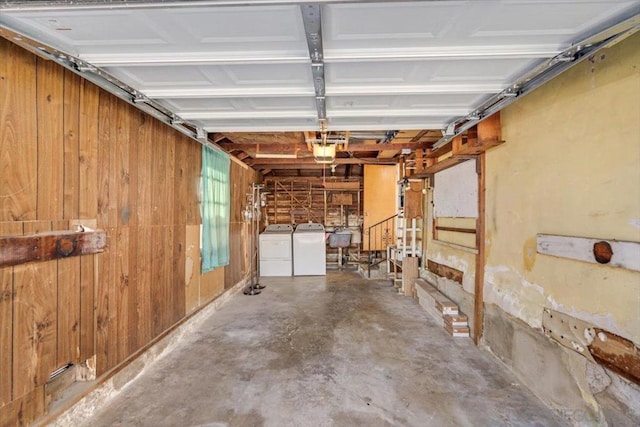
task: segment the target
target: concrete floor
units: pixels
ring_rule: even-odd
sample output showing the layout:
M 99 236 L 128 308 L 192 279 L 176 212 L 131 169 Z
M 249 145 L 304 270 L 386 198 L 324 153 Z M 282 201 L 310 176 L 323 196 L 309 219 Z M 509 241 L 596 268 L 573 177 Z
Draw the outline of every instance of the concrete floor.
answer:
M 326 277 L 290 278 L 264 278 L 260 281 L 268 287 L 258 296 L 237 295 L 170 354 L 155 363 L 91 419 L 86 420 L 86 426 L 403 426 L 490 426 L 503 425 L 549 426 L 566 424 L 531 394 L 490 355 L 474 346 L 469 338 L 450 338 L 412 299 L 398 295 L 388 281 L 364 281 L 356 273 L 332 272 Z

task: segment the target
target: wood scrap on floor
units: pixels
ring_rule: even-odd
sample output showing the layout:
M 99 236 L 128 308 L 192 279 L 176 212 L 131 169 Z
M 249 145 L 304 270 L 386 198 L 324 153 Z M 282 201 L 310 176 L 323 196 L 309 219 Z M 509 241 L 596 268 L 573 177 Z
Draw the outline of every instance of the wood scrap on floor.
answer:
M 418 298 L 419 303 L 431 316 L 438 324 L 442 325 L 449 334 L 454 337 L 469 337 L 469 333 L 468 320 L 466 315 L 459 313 L 459 306 L 449 299 L 436 288 L 423 278 L 416 278 L 414 283 Z
M 447 331 L 451 335 L 455 337 L 469 337 L 469 332 L 468 321 L 467 316 L 463 314 L 453 315 L 446 314 L 442 317 L 444 317 L 444 326 Z
M 402 276 L 402 281 L 401 290 L 404 296 L 413 296 L 415 287 L 414 283 L 415 279 L 419 277 L 419 258 L 410 256 L 404 258 L 402 268 L 403 269 Z

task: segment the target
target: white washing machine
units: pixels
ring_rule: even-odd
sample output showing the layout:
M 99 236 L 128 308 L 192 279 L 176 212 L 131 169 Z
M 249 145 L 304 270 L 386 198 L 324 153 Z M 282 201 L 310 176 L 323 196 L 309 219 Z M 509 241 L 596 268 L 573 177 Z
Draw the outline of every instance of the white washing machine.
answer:
M 261 276 L 292 276 L 292 238 L 293 226 L 286 224 L 274 224 L 267 226 L 264 232 L 259 235 L 260 273 Z
M 308 223 L 310 224 L 301 224 L 297 226 L 293 236 L 293 272 L 294 276 L 316 275 L 326 275 L 326 254 L 325 231 L 323 224 Z

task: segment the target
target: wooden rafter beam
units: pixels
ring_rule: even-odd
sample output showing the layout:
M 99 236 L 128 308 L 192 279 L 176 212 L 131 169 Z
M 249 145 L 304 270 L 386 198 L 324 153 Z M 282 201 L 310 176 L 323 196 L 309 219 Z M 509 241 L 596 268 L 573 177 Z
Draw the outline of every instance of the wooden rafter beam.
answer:
M 309 163 L 304 164 L 281 164 L 275 165 L 271 164 L 257 165 L 252 165 L 251 167 L 257 170 L 271 169 L 275 171 L 280 170 L 320 170 L 325 169 L 330 172 L 331 166 L 327 164 Z
M 211 138 L 213 142 L 213 143 L 217 144 L 222 141 L 226 139 L 227 139 L 226 135 L 219 133 L 213 134 L 213 137 Z
M 264 165 L 271 166 L 275 168 L 286 165 L 290 166 L 313 165 L 317 165 L 322 166 L 322 164 L 317 164 L 313 158 L 273 159 L 265 158 L 249 159 L 246 163 L 252 166 Z M 336 158 L 332 164 L 344 165 L 363 164 L 397 164 L 397 159 L 373 159 L 349 157 L 351 158 Z
M 336 177 L 329 177 L 325 178 L 319 177 L 305 177 L 301 180 L 290 177 L 270 177 L 265 179 L 265 184 L 268 185 L 278 182 L 285 183 L 296 183 L 300 184 L 300 182 L 318 184 L 327 184 L 331 187 L 334 183 L 336 187 L 344 188 L 351 187 L 352 189 L 358 189 L 362 180 L 361 178 L 356 179 L 352 177 L 350 180 L 346 181 L 344 179 Z
M 424 136 L 428 133 L 429 133 L 429 130 L 422 130 L 416 135 L 412 138 L 410 142 L 415 143 L 413 142 L 417 142 Z
M 399 151 L 405 148 L 414 149 L 424 149 L 429 148 L 430 144 L 426 143 L 401 143 L 379 144 L 374 144 L 356 143 L 350 142 L 346 151 L 351 152 Z M 268 152 L 272 153 L 289 152 L 303 148 L 304 146 L 297 144 L 263 143 L 260 143 L 260 148 L 261 152 Z M 257 143 L 219 143 L 220 147 L 228 151 L 237 150 L 241 150 L 245 151 L 255 149 Z

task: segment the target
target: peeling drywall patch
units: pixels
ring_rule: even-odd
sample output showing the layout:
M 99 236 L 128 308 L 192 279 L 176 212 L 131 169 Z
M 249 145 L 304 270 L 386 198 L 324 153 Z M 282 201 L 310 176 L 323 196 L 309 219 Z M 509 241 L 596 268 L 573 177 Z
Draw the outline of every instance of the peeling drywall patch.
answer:
M 484 291 L 485 303 L 492 303 L 498 306 L 504 311 L 522 320 L 532 327 L 538 329 L 542 327 L 542 312 L 546 302 L 543 288 L 536 284 L 528 282 L 518 271 L 506 266 L 487 266 L 485 270 L 485 287 Z
M 546 295 L 543 287 L 537 284 L 529 282 L 517 271 L 507 266 L 487 266 L 485 270 L 485 287 L 484 291 L 485 303 L 493 303 L 509 314 L 523 321 L 533 328 L 542 328 L 542 313 L 546 306 L 555 310 L 577 318 L 614 333 L 620 336 L 633 341 L 633 337 L 626 332 L 633 329 L 632 323 L 638 319 L 630 320 L 625 324 L 619 324 L 612 313 L 592 313 L 559 303 L 552 295 Z

